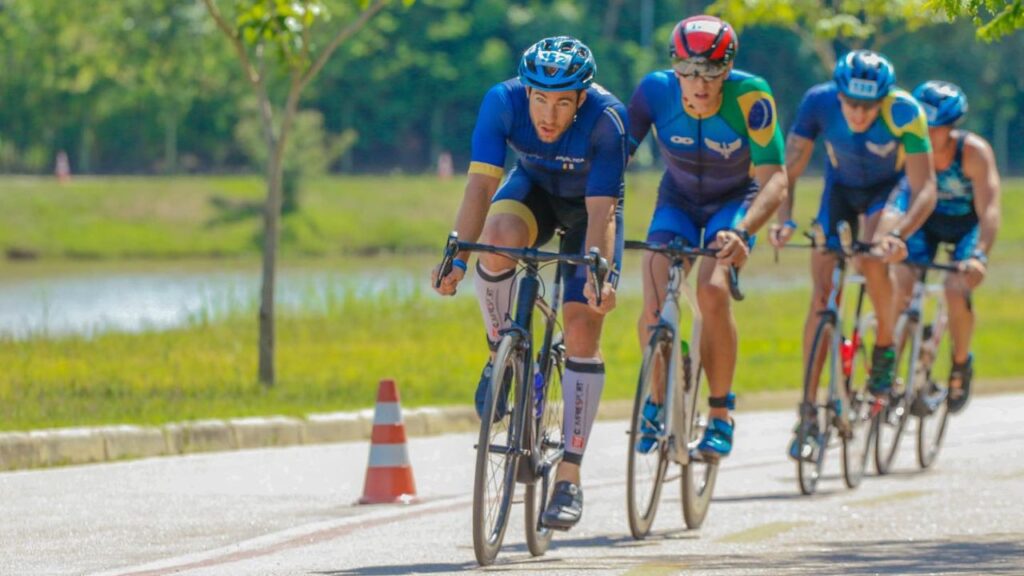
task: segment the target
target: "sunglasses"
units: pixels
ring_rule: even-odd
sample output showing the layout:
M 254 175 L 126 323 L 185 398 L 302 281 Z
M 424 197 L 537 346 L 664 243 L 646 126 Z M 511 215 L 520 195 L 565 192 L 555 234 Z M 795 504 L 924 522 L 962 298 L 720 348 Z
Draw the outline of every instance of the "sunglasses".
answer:
M 723 76 L 728 72 L 728 64 L 710 61 L 704 58 L 675 59 L 672 66 L 676 76 L 685 79 L 695 79 L 699 78 L 707 82 L 711 82 L 717 80 Z
M 881 105 L 881 101 L 877 100 L 869 101 L 871 100 L 864 100 L 852 99 L 840 93 L 840 99 L 844 105 L 845 105 L 856 110 L 871 111 L 876 109 Z

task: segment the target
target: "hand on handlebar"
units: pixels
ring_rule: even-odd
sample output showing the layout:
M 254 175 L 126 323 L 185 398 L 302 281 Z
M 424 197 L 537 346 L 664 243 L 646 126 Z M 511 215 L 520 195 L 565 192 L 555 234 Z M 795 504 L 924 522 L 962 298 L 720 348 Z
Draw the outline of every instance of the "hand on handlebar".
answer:
M 731 230 L 722 230 L 717 233 L 716 239 L 719 246 L 717 254 L 718 263 L 722 265 L 731 265 L 737 268 L 741 268 L 748 258 L 750 249 L 748 244 L 735 232 Z
M 438 285 L 437 279 L 441 271 L 441 264 L 438 264 L 433 270 L 431 276 L 431 285 L 437 293 L 446 296 L 450 296 L 456 294 L 457 290 L 457 286 L 465 276 L 466 272 L 460 268 L 452 266 L 448 274 L 444 276 Z
M 590 277 L 584 287 L 584 294 L 591 309 L 599 314 L 604 315 L 614 309 L 616 305 L 616 290 L 611 282 L 603 282 L 601 289 L 601 301 L 599 306 L 597 300 L 594 288 L 594 283 Z
M 776 223 L 771 225 L 769 232 L 769 240 L 773 247 L 777 248 L 783 248 L 790 240 L 794 234 L 796 228 L 790 225 L 780 224 Z
M 893 235 L 886 235 L 874 245 L 872 251 L 881 258 L 884 263 L 896 263 L 904 260 L 908 254 L 906 243 L 900 238 Z
M 986 274 L 987 268 L 985 264 L 976 258 L 971 258 L 960 262 L 960 268 L 965 282 L 968 289 L 972 290 L 978 286 L 984 279 Z

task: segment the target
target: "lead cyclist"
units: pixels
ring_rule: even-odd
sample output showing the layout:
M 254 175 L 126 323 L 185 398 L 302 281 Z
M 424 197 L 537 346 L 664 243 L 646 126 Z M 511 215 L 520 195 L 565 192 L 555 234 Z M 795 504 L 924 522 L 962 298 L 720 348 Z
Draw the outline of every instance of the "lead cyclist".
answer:
M 592 81 L 597 67 L 590 49 L 574 37 L 562 36 L 543 39 L 527 49 L 521 57 L 518 76 L 493 86 L 485 95 L 473 134 L 469 177 L 455 223 L 460 239 L 516 248 L 544 245 L 559 225 L 566 230 L 559 249 L 563 253 L 581 253 L 594 246 L 613 259 L 608 281 L 604 283 L 599 306 L 584 266 L 564 266 L 565 294 L 564 319 L 567 360 L 563 377 L 565 453 L 558 468 L 552 497 L 540 520 L 548 527 L 566 531 L 580 521 L 583 508 L 580 469 L 604 385 L 606 368 L 600 351 L 600 337 L 604 316 L 614 308 L 622 245 L 622 214 L 627 143 L 627 120 L 625 108 L 617 98 Z M 502 256 L 483 254 L 478 257 L 474 282 L 492 354 L 480 377 L 475 397 L 477 412 L 481 414 L 492 370 L 493 354 L 502 330 L 510 325 L 515 275 L 514 262 Z M 460 253 L 437 291 L 443 295 L 453 295 L 468 270 L 467 253 Z M 519 155 L 513 170 L 504 175 L 505 156 L 509 146 Z M 498 398 L 498 419 L 507 411 L 508 380 Z

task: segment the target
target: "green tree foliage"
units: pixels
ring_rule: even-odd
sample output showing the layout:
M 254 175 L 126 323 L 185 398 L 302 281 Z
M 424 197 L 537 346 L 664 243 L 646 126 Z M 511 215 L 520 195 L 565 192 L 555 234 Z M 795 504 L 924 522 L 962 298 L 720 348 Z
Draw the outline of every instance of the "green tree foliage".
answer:
M 989 41 L 1000 39 L 1024 27 L 1024 0 L 928 0 L 927 4 L 930 9 L 944 12 L 951 20 L 961 18 L 969 18 L 978 27 L 977 34 L 979 38 Z

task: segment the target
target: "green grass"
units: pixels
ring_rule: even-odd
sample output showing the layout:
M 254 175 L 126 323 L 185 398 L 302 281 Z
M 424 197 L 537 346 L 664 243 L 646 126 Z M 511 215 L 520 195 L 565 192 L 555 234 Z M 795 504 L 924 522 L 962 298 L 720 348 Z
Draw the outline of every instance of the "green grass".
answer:
M 278 386 L 266 392 L 255 381 L 255 314 L 238 312 L 227 320 L 209 321 L 198 318 L 188 327 L 167 332 L 136 334 L 103 334 L 91 339 L 80 337 L 0 342 L 0 430 L 111 423 L 155 423 L 198 418 L 277 414 L 301 415 L 313 412 L 364 408 L 372 405 L 378 380 L 389 376 L 398 380 L 404 406 L 468 404 L 484 355 L 478 307 L 473 298 L 444 299 L 424 292 L 410 295 L 395 292 L 366 297 L 338 295 L 327 300 L 325 313 L 285 315 L 279 320 Z M 749 290 L 748 300 L 736 307 L 742 343 L 735 387 L 739 393 L 790 388 L 799 386 L 800 362 L 799 326 L 806 306 L 807 290 Z M 986 378 L 1024 375 L 1024 357 L 1016 353 L 1015 335 L 1024 325 L 1024 307 L 1019 306 L 1020 290 L 997 289 L 980 291 L 976 305 L 983 322 L 975 348 L 979 356 L 979 373 Z M 608 368 L 605 398 L 631 398 L 639 363 L 639 349 L 634 332 L 640 304 L 638 295 L 622 297 L 620 307 L 611 315 L 602 341 Z
M 24 341 L 0 340 L 0 430 L 111 423 L 153 423 L 210 417 L 305 413 L 362 408 L 372 405 L 378 380 L 389 376 L 398 380 L 404 405 L 468 404 L 484 355 L 478 307 L 473 298 L 442 299 L 428 292 L 405 294 L 395 291 L 369 296 L 336 293 L 302 311 L 279 315 L 277 387 L 265 392 L 256 382 L 256 316 L 251 303 L 237 303 L 228 318 L 212 320 L 199 314 L 187 327 L 164 332 L 49 338 L 42 334 Z M 87 256 L 112 260 L 96 266 L 99 271 L 117 268 L 116 259 L 131 257 L 251 256 L 256 254 L 257 219 L 227 222 L 211 199 L 217 196 L 236 206 L 261 198 L 260 183 L 255 178 L 81 179 L 64 188 L 45 179 L 0 179 L 0 247 L 34 250 L 59 269 L 65 256 Z M 285 243 L 291 254 L 338 254 L 385 248 L 425 253 L 415 258 L 417 271 L 429 269 L 461 197 L 461 182 L 421 177 L 371 178 L 332 178 L 311 184 L 302 212 L 291 217 Z M 736 306 L 741 345 L 735 385 L 738 393 L 794 388 L 800 385 L 800 329 L 808 299 L 805 254 L 786 253 L 780 266 L 771 265 L 770 251 L 761 248 L 744 274 L 749 298 Z M 1024 376 L 1024 359 L 1015 342 L 1024 326 L 1024 273 L 1024 180 L 1006 182 L 1003 228 L 990 279 L 975 299 L 980 323 L 975 342 L 981 379 Z M 608 368 L 607 398 L 629 398 L 640 362 L 634 327 L 641 301 L 635 289 L 623 292 L 619 308 L 609 317 L 602 341 Z M 631 175 L 627 209 L 627 237 L 641 237 L 650 214 L 658 175 Z M 808 181 L 798 197 L 798 213 L 804 222 L 816 204 L 815 181 Z M 30 274 L 22 264 L 0 263 L 0 278 Z M 625 283 L 638 283 L 636 259 L 627 262 Z

